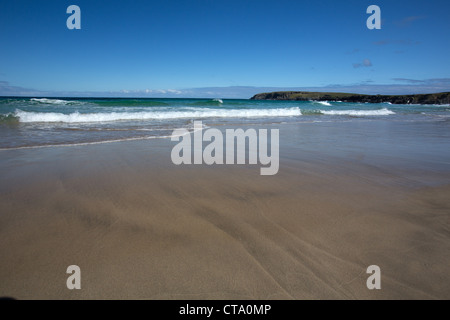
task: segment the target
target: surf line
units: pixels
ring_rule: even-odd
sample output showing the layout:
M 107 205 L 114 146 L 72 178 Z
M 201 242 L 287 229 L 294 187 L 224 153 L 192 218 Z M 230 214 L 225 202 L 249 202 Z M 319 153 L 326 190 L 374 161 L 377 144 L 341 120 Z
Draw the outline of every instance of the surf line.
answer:
M 201 121 L 194 121 L 193 140 L 193 146 L 190 132 L 185 128 L 175 129 L 172 134 L 171 141 L 180 141 L 173 148 L 171 154 L 171 160 L 175 165 L 188 164 L 235 164 L 236 157 L 236 164 L 245 164 L 248 157 L 248 164 L 258 164 L 258 160 L 262 166 L 260 169 L 260 175 L 275 175 L 279 169 L 279 129 L 270 129 L 270 144 L 268 142 L 268 129 L 262 129 L 257 130 L 250 128 L 245 131 L 241 128 L 235 129 L 225 129 L 225 139 L 221 130 L 214 128 L 209 128 L 205 130 Z M 203 142 L 209 142 L 203 149 Z M 224 154 L 224 141 L 225 143 L 225 157 Z M 270 155 L 267 153 L 270 146 Z

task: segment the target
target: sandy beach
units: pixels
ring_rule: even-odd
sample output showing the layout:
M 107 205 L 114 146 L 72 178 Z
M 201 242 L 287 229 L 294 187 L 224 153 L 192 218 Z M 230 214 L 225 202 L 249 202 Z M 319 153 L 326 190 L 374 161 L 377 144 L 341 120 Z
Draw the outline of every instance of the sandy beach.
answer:
M 307 141 L 306 132 L 317 131 L 310 135 L 320 140 L 320 133 L 331 138 L 330 130 L 358 134 L 345 123 L 333 127 L 288 125 L 280 129 L 280 171 L 274 176 L 259 176 L 259 166 L 245 165 L 173 165 L 169 154 L 174 143 L 167 139 L 159 139 L 81 146 L 1 151 L 0 212 L 0 296 L 21 299 L 450 299 L 449 267 L 450 263 L 450 186 L 448 158 L 436 163 L 432 153 L 406 161 L 394 153 L 387 152 L 391 146 L 368 141 L 371 150 L 329 141 L 313 149 L 314 141 Z M 67 290 L 66 267 L 77 264 L 81 270 L 81 290 Z M 368 290 L 366 268 L 377 264 L 381 270 L 381 290 Z M 407 157 L 407 149 L 397 151 Z M 364 126 L 365 132 L 370 132 L 371 126 Z
M 229 0 L 199 1 L 109 1 L 0 1 L 0 300 L 150 300 L 149 316 L 213 318 L 255 316 L 280 319 L 306 315 L 299 300 L 450 300 L 450 40 L 450 1 L 255 1 Z M 344 304 L 345 312 L 356 313 Z M 323 309 L 313 305 L 314 313 Z M 117 308 L 108 308 L 117 316 Z

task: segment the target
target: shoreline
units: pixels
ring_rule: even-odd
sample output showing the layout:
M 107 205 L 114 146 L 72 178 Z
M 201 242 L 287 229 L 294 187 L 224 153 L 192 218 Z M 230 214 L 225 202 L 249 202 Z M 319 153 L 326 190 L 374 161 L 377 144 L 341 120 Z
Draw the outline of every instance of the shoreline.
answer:
M 297 91 L 277 91 L 279 92 L 260 93 L 251 97 L 250 100 L 281 100 L 304 101 L 323 101 L 361 103 L 386 103 L 411 105 L 409 104 L 425 105 L 429 104 L 436 105 L 446 105 L 450 104 L 450 92 L 445 92 L 425 94 L 392 95 L 377 95 L 336 92 L 319 92 Z

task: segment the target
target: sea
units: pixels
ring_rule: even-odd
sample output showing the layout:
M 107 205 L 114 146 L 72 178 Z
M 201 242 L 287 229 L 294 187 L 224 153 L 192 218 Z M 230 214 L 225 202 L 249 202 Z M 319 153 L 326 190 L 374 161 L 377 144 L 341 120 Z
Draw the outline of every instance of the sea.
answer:
M 128 140 L 151 139 L 166 139 L 171 137 L 173 130 L 180 128 L 192 129 L 194 121 L 199 120 L 207 127 L 217 127 L 229 125 L 245 127 L 267 125 L 278 125 L 281 129 L 284 124 L 301 124 L 358 122 L 362 124 L 372 122 L 428 123 L 439 127 L 440 139 L 450 139 L 450 105 L 396 105 L 388 103 L 373 104 L 369 103 L 354 103 L 323 101 L 279 101 L 236 99 L 174 99 L 152 98 L 80 98 L 4 97 L 0 100 L 0 150 L 108 143 Z

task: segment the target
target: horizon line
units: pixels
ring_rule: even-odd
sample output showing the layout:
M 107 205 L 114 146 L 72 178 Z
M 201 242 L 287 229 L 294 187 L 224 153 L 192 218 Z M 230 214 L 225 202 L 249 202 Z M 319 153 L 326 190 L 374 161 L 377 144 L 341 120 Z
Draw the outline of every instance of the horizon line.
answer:
M 442 94 L 446 93 L 450 93 L 450 91 L 429 92 L 425 93 L 392 94 L 378 94 L 358 93 L 354 92 L 334 91 L 320 91 L 298 90 L 280 90 L 278 91 L 274 91 L 260 92 L 248 98 L 237 98 L 205 97 L 193 97 L 177 96 L 179 97 L 169 96 L 152 97 L 144 96 L 85 96 L 55 95 L 4 95 L 0 94 L 0 98 L 47 98 L 80 99 L 193 99 L 205 99 L 205 100 L 218 98 L 226 100 L 251 100 L 252 97 L 259 94 L 264 94 L 278 92 L 296 92 L 319 93 L 348 94 L 360 95 L 375 96 L 404 96 L 423 95 Z

